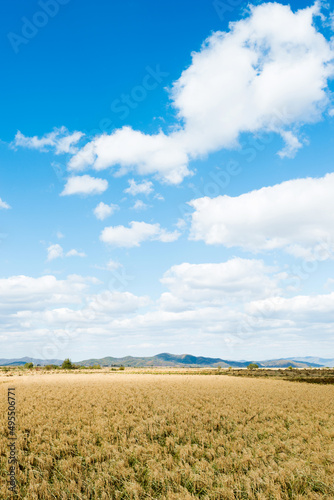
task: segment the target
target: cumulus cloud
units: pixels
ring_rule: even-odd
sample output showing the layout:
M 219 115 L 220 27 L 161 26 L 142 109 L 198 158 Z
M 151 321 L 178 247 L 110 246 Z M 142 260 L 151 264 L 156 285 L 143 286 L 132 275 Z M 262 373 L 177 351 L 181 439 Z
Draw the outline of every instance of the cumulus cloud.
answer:
M 109 205 L 102 202 L 101 202 L 94 208 L 93 212 L 97 219 L 102 220 L 110 216 L 119 208 L 118 205 L 110 203 Z
M 172 104 L 176 110 L 179 121 L 170 133 L 145 134 L 126 126 L 108 135 L 97 136 L 72 157 L 68 167 L 73 170 L 81 170 L 90 166 L 97 170 L 118 166 L 120 175 L 133 170 L 142 175 L 154 174 L 161 179 L 173 184 L 178 184 L 191 173 L 188 167 L 190 160 L 224 148 L 237 148 L 240 134 L 245 133 L 273 132 L 282 136 L 286 146 L 278 153 L 282 157 L 292 157 L 303 146 L 298 136 L 298 129 L 301 125 L 318 121 L 329 103 L 328 79 L 334 77 L 333 61 L 334 51 L 331 44 L 315 27 L 314 18 L 320 15 L 319 3 L 293 12 L 289 6 L 276 3 L 266 3 L 250 7 L 250 14 L 245 18 L 229 25 L 229 32 L 214 32 L 204 43 L 200 51 L 192 54 L 192 63 L 173 84 L 171 94 Z
M 62 190 L 61 196 L 71 195 L 75 194 L 84 195 L 93 195 L 100 194 L 107 190 L 108 186 L 108 181 L 104 179 L 92 177 L 88 175 L 83 175 L 81 176 L 73 176 L 68 179 L 63 191 Z
M 80 257 L 82 258 L 88 256 L 83 252 L 81 252 L 75 249 L 72 249 L 66 253 L 66 257 Z
M 72 249 L 65 254 L 63 249 L 61 245 L 57 244 L 51 244 L 47 249 L 47 261 L 51 261 L 58 258 L 69 257 L 86 257 L 86 254 L 75 249 Z
M 106 312 L 129 313 L 133 312 L 139 308 L 144 307 L 150 304 L 150 300 L 149 297 L 145 296 L 138 297 L 131 293 L 127 292 L 119 292 L 115 291 L 113 292 L 106 290 L 101 293 L 94 295 L 88 302 L 88 307 L 96 311 Z
M 88 166 L 92 166 L 96 170 L 102 170 L 116 165 L 120 165 L 119 175 L 125 174 L 135 168 L 138 174 L 143 175 L 154 174 L 172 184 L 177 184 L 181 182 L 185 176 L 190 173 L 187 167 L 188 157 L 182 144 L 178 144 L 178 138 L 174 136 L 168 136 L 161 132 L 156 135 L 150 135 L 134 130 L 130 127 L 126 126 L 117 130 L 110 135 L 105 134 L 97 137 L 83 147 L 69 162 L 69 170 L 78 171 L 82 170 Z
M 0 209 L 9 209 L 11 208 L 9 204 L 4 201 L 0 198 Z
M 81 301 L 81 296 L 88 288 L 88 282 L 98 281 L 91 278 L 85 278 L 75 275 L 71 275 L 61 281 L 52 275 L 46 275 L 36 278 L 23 275 L 19 275 L 6 278 L 0 279 L 0 293 L 1 301 L 0 309 L 5 312 L 13 308 L 18 310 L 25 309 L 34 309 L 42 307 L 48 307 L 52 304 L 71 303 L 77 303 Z
M 255 316 L 261 317 L 266 320 L 281 319 L 289 318 L 289 321 L 313 323 L 332 322 L 334 319 L 334 292 L 327 294 L 310 296 L 302 295 L 286 298 L 287 297 L 276 296 L 262 300 L 252 301 L 246 308 L 247 312 Z
M 269 356 L 273 357 L 273 352 L 289 349 L 286 355 L 309 348 L 309 353 L 317 346 L 320 338 L 324 347 L 333 348 L 333 330 L 334 292 L 327 295 L 286 297 L 281 286 L 286 276 L 259 260 L 234 258 L 226 262 L 198 264 L 184 263 L 170 268 L 161 279 L 162 283 L 168 290 L 155 302 L 146 296 L 137 296 L 127 291 L 123 292 L 101 289 L 93 294 L 92 287 L 98 284 L 97 280 L 74 275 L 61 280 L 53 276 L 34 278 L 26 276 L 15 276 L 0 280 L 0 334 L 5 340 L 13 337 L 24 345 L 29 338 L 29 346 L 33 345 L 45 352 L 44 347 L 54 348 L 52 357 L 59 357 L 58 338 L 66 347 L 68 339 L 79 338 L 81 343 L 89 345 L 99 338 L 105 349 L 110 349 L 117 344 L 126 350 L 128 345 L 149 342 L 156 346 L 163 342 L 174 346 L 175 352 L 210 349 L 226 359 L 241 358 L 258 358 L 259 349 L 265 345 Z M 238 352 L 232 349 L 238 344 Z
M 49 309 L 42 311 L 33 311 L 27 310 L 23 311 L 19 311 L 13 316 L 24 326 L 27 322 L 31 325 L 41 322 L 51 325 L 55 324 L 58 326 L 71 322 L 84 327 L 93 324 L 106 327 L 108 322 L 112 321 L 116 317 L 133 313 L 138 309 L 146 306 L 150 303 L 150 299 L 145 296 L 140 297 L 128 292 L 111 292 L 105 289 L 103 292 L 90 296 L 86 297 L 84 306 L 80 309 L 73 309 L 66 307 Z
M 239 247 L 245 250 L 262 251 L 281 249 L 295 256 L 310 260 L 324 260 L 332 257 L 334 249 L 334 200 L 333 196 L 334 184 L 334 174 L 328 174 L 322 178 L 309 178 L 292 180 L 273 186 L 260 189 L 234 197 L 224 195 L 212 199 L 205 197 L 193 200 L 189 203 L 195 210 L 192 216 L 190 239 L 205 241 L 208 245 L 221 244 L 227 247 Z
M 19 147 L 38 150 L 44 152 L 52 150 L 57 154 L 62 154 L 66 153 L 75 154 L 79 149 L 75 146 L 84 135 L 82 132 L 74 131 L 76 132 L 70 133 L 65 126 L 60 128 L 56 128 L 50 133 L 44 135 L 40 138 L 36 136 L 30 137 L 26 136 L 19 131 L 17 133 L 11 144 L 11 147 L 15 148 Z
M 24 343 L 28 334 L 29 342 L 42 339 L 42 345 L 51 340 L 52 347 L 59 345 L 55 341 L 60 333 L 63 339 L 73 338 L 83 332 L 87 333 L 91 332 L 95 335 L 102 331 L 105 335 L 112 322 L 123 316 L 127 318 L 140 308 L 148 306 L 151 300 L 145 296 L 137 296 L 129 292 L 112 291 L 103 289 L 96 293 L 91 293 L 91 286 L 99 283 L 95 278 L 84 278 L 78 275 L 68 276 L 65 280 L 60 280 L 50 274 L 39 278 L 34 278 L 27 276 L 15 276 L 5 279 L 0 279 L 0 295 L 1 299 L 0 310 L 0 335 L 5 332 L 6 336 L 13 334 Z
M 176 299 L 191 302 L 202 302 L 206 299 L 211 305 L 217 302 L 229 302 L 232 298 L 259 297 L 264 297 L 275 294 L 279 290 L 278 283 L 284 275 L 278 274 L 275 269 L 265 265 L 262 260 L 246 259 L 236 257 L 228 261 L 219 263 L 192 264 L 188 263 L 172 266 L 164 275 L 161 282 L 169 288 L 171 293 Z
M 144 223 L 146 222 L 131 221 L 129 227 L 121 226 L 123 225 L 106 227 L 102 232 L 100 236 L 101 241 L 114 246 L 131 248 L 129 247 L 138 247 L 143 242 L 147 240 L 157 240 L 163 242 L 174 242 L 180 235 L 179 231 L 169 232 L 162 228 L 158 223 L 154 224 Z
M 55 259 L 64 257 L 64 252 L 62 247 L 58 244 L 51 244 L 47 249 L 47 260 L 50 261 Z
M 143 194 L 146 195 L 150 194 L 153 190 L 153 183 L 150 181 L 145 181 L 137 183 L 134 179 L 131 179 L 127 182 L 129 182 L 129 187 L 124 190 L 124 192 L 132 195 L 135 196 L 139 194 Z

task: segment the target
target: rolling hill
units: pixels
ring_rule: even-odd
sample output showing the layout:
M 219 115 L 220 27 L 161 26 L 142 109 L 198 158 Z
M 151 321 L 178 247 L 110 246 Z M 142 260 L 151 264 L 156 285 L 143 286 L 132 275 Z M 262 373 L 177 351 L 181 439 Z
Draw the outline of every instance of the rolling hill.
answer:
M 78 363 L 85 366 L 92 366 L 98 364 L 102 366 L 115 366 L 144 367 L 156 366 L 181 367 L 219 367 L 226 368 L 230 366 L 237 368 L 243 368 L 247 367 L 249 363 L 253 362 L 257 363 L 260 367 L 280 367 L 282 368 L 290 366 L 301 368 L 305 367 L 320 367 L 324 365 L 311 362 L 303 361 L 297 361 L 293 359 L 282 359 L 262 361 L 238 361 L 226 360 L 219 358 L 214 358 L 197 356 L 193 356 L 188 354 L 178 355 L 167 353 L 161 353 L 151 357 L 134 357 L 130 356 L 118 358 L 112 357 L 107 357 L 99 359 L 95 358 L 82 361 Z
M 220 366 L 224 368 L 230 367 L 235 368 L 243 368 L 247 367 L 249 363 L 257 363 L 259 367 L 282 368 L 286 368 L 290 366 L 297 368 L 320 367 L 326 366 L 330 367 L 334 366 L 334 359 L 330 359 L 315 357 L 296 357 L 276 359 L 261 361 L 248 360 L 235 361 L 218 358 L 195 356 L 188 354 L 184 354 L 180 355 L 168 353 L 162 353 L 149 357 L 138 357 L 128 356 L 119 358 L 115 357 L 93 358 L 75 362 L 75 364 L 89 367 L 96 365 L 112 367 L 113 366 L 144 367 L 216 367 Z M 21 366 L 26 363 L 31 362 L 35 365 L 45 366 L 51 364 L 60 366 L 63 360 L 55 359 L 39 359 L 28 357 L 10 359 L 0 358 L 0 366 Z

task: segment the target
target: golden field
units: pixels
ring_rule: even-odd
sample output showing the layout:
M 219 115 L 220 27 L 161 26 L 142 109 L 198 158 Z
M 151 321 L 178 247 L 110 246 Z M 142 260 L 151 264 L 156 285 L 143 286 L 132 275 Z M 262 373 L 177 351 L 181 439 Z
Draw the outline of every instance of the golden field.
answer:
M 11 498 L 7 485 L 8 460 L 7 423 L 7 387 L 16 387 L 17 424 L 18 492 L 15 498 L 36 499 L 212 499 L 334 499 L 334 386 L 287 382 L 283 380 L 240 377 L 221 375 L 134 374 L 127 370 L 121 373 L 108 370 L 92 373 L 59 373 L 33 372 L 19 376 L 15 371 L 0 375 L 1 437 L 1 476 L 0 499 Z

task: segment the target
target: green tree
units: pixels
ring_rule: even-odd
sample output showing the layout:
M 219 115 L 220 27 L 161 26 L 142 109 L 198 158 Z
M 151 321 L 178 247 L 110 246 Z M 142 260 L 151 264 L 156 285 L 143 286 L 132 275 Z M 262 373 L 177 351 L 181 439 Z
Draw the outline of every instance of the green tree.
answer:
M 252 370 L 257 369 L 259 368 L 258 364 L 254 363 L 250 363 L 247 367 L 247 369 Z
M 70 359 L 68 358 L 66 358 L 63 362 L 61 366 L 63 370 L 64 369 L 73 369 L 74 367 Z
M 44 369 L 49 370 L 54 370 L 59 368 L 60 367 L 54 364 L 49 364 L 47 365 L 46 366 L 45 364 Z
M 34 365 L 33 364 L 32 362 L 28 362 L 30 363 L 25 363 L 24 368 L 27 369 L 32 369 Z

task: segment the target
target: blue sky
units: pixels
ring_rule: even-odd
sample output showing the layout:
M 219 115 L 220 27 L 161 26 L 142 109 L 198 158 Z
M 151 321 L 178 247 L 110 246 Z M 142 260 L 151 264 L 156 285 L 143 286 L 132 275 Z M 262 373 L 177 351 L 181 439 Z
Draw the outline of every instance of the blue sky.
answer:
M 0 19 L 1 51 L 5 68 L 1 95 L 0 150 L 1 352 L 3 357 L 25 356 L 82 359 L 90 357 L 155 354 L 162 351 L 218 356 L 231 359 L 261 359 L 293 355 L 333 356 L 334 269 L 333 170 L 333 18 L 330 9 L 316 3 L 214 2 L 121 2 L 62 0 L 3 4 Z

